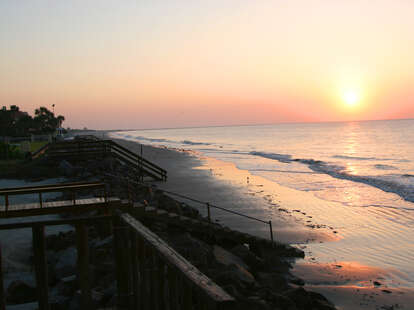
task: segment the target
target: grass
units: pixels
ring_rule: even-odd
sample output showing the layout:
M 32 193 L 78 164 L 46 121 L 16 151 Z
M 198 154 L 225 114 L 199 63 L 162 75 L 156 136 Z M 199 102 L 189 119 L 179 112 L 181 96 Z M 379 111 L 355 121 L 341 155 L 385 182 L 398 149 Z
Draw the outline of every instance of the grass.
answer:
M 32 152 L 32 153 L 36 151 L 48 143 L 47 141 L 40 141 L 36 142 L 30 142 L 30 152 Z M 18 150 L 21 151 L 20 143 L 17 147 Z
M 35 152 L 36 151 L 48 143 L 49 142 L 43 141 L 39 141 L 41 142 L 31 142 L 30 149 L 31 152 Z

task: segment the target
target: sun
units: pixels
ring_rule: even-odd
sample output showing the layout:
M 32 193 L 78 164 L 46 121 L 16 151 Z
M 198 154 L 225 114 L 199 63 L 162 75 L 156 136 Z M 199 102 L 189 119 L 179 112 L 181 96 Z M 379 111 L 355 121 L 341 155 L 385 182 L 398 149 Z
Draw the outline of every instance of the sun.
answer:
M 342 98 L 345 104 L 349 106 L 354 106 L 358 104 L 360 100 L 360 95 L 357 91 L 353 90 L 348 90 L 343 93 Z

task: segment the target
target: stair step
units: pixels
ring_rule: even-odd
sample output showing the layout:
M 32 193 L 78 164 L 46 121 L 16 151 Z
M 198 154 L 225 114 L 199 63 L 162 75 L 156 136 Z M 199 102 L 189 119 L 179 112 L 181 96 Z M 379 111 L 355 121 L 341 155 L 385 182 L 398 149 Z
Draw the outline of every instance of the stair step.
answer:
M 175 213 L 168 213 L 168 217 L 171 218 L 177 218 L 179 215 Z
M 159 215 L 166 215 L 169 213 L 165 210 L 159 209 L 157 211 L 156 209 L 156 214 Z
M 145 212 L 151 213 L 152 212 L 156 212 L 156 208 L 152 207 L 145 207 Z

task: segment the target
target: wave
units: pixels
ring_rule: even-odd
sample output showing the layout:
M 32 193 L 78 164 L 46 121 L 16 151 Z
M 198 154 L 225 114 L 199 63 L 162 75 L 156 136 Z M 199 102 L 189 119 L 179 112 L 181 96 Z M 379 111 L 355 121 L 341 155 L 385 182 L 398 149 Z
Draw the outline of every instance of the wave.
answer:
M 182 144 L 193 145 L 211 145 L 211 143 L 197 142 L 192 141 L 188 140 L 181 141 Z
M 283 163 L 288 163 L 292 162 L 292 160 L 291 155 L 287 155 L 283 154 L 272 153 L 258 152 L 253 151 L 248 154 L 259 156 L 266 158 L 273 159 L 277 160 Z
M 393 166 L 390 165 L 378 164 L 374 166 L 376 167 L 374 168 L 376 168 L 380 170 L 397 170 L 397 168 Z
M 374 157 L 361 157 L 355 156 L 339 155 L 333 155 L 332 158 L 344 159 L 353 160 L 382 160 Z M 387 159 L 382 159 L 385 160 Z
M 405 177 L 406 179 L 409 175 L 393 175 L 394 178 L 390 178 L 386 179 L 387 176 L 362 176 L 350 174 L 342 166 L 330 164 L 326 162 L 312 159 L 295 159 L 290 155 L 273 153 L 255 152 L 250 152 L 251 155 L 259 156 L 280 161 L 284 163 L 299 162 L 308 166 L 312 171 L 326 174 L 338 179 L 342 179 L 365 184 L 376 187 L 386 192 L 395 193 L 407 201 L 414 202 L 414 188 L 413 184 L 405 184 L 398 182 L 398 178 Z

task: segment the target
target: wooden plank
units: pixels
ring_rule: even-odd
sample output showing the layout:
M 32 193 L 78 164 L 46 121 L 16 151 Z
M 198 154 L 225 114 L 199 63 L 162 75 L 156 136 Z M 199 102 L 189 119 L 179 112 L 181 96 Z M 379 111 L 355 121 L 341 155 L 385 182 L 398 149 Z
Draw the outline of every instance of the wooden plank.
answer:
M 0 195 L 17 195 L 30 194 L 42 192 L 42 193 L 47 192 L 65 191 L 68 190 L 79 190 L 88 189 L 101 188 L 106 185 L 103 183 L 99 183 L 94 182 L 90 183 L 81 183 L 73 184 L 69 183 L 69 184 L 48 185 L 30 187 L 8 188 L 4 189 L 0 189 Z
M 141 309 L 140 304 L 140 288 L 139 273 L 138 250 L 138 242 L 136 232 L 135 232 L 131 230 L 130 233 L 131 249 L 130 254 L 131 252 L 131 263 L 132 285 L 132 289 L 133 299 L 132 306 L 133 304 L 133 309 Z
M 129 205 L 122 205 L 119 200 L 112 200 L 107 202 L 109 203 L 101 202 L 88 204 L 78 205 L 74 208 L 73 204 L 63 206 L 44 208 L 39 208 L 39 204 L 34 204 L 20 205 L 18 209 L 15 207 L 7 212 L 0 211 L 0 218 L 5 218 L 20 217 L 42 215 L 50 214 L 69 213 L 79 213 L 91 211 L 96 210 L 104 210 L 104 208 L 108 208 L 109 210 L 119 208 L 129 208 Z
M 119 307 L 127 307 L 129 304 L 129 279 L 128 252 L 129 254 L 127 241 L 126 236 L 128 232 L 128 228 L 124 226 L 121 226 L 117 219 L 114 222 L 114 249 L 116 273 L 118 296 L 117 301 Z
M 48 301 L 48 271 L 46 257 L 45 239 L 44 230 L 44 226 L 37 226 L 37 225 L 32 228 L 33 240 L 34 262 L 36 281 L 38 302 L 40 310 L 46 310 L 50 309 Z
M 2 253 L 1 242 L 0 244 L 0 310 L 5 310 L 6 300 L 6 298 L 4 288 L 3 276 L 2 259 Z
M 111 216 L 95 216 L 93 217 L 87 217 L 68 219 L 58 220 L 38 221 L 22 222 L 3 224 L 0 225 L 0 230 L 4 230 L 24 228 L 28 228 L 32 227 L 36 225 L 40 226 L 40 225 L 44 226 L 59 225 L 72 224 L 70 225 L 77 224 L 82 222 L 86 223 L 90 223 L 95 222 L 101 220 L 111 220 L 115 217 Z
M 168 244 L 147 228 L 141 223 L 130 215 L 128 214 L 120 214 L 120 219 L 133 228 L 136 232 L 142 236 L 149 246 L 153 248 L 167 264 L 175 266 L 184 277 L 189 281 L 190 281 L 195 288 L 202 291 L 212 299 L 218 302 L 234 302 L 234 298 L 229 295 L 220 287 L 202 273 L 194 266 L 172 248 Z
M 178 301 L 177 286 L 177 279 L 176 270 L 173 266 L 169 266 L 167 267 L 168 287 L 168 294 L 169 308 L 172 310 L 178 310 L 180 309 Z
M 78 270 L 77 275 L 77 279 L 79 287 L 81 291 L 81 309 L 88 309 L 92 306 L 91 291 L 91 278 L 89 268 L 89 257 L 88 234 L 88 230 L 87 226 L 83 223 L 76 225 L 76 232 L 77 254 L 77 268 Z
M 162 259 L 157 259 L 156 261 L 157 265 L 157 272 L 158 292 L 158 297 L 159 309 L 165 309 L 166 307 L 166 278 L 167 274 L 166 273 L 166 266 Z

